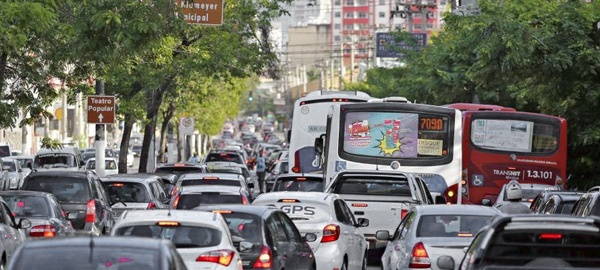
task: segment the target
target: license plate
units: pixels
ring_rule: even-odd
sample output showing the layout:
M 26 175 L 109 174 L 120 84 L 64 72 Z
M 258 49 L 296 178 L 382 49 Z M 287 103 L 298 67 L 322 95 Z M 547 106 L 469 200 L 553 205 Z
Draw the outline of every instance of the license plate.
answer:
M 250 265 L 250 261 L 242 261 L 242 265 L 245 266 L 249 266 Z
M 124 211 L 117 210 L 113 210 L 113 217 L 118 218 L 120 217 L 123 212 Z

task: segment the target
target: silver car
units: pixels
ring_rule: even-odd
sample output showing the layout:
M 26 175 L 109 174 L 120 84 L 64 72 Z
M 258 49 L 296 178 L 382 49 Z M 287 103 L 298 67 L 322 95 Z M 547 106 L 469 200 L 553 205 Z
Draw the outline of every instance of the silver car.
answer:
M 380 240 L 390 240 L 381 259 L 383 270 L 409 269 L 416 268 L 439 269 L 457 269 L 464 255 L 463 249 L 469 246 L 475 234 L 495 216 L 501 214 L 499 210 L 491 207 L 472 205 L 414 205 L 401 222 L 391 237 L 388 231 L 378 231 L 375 236 Z
M 24 179 L 24 174 L 21 165 L 20 161 L 14 158 L 2 158 L 4 168 L 3 169 L 7 171 L 8 175 L 8 189 L 15 190 L 20 189 L 23 183 Z

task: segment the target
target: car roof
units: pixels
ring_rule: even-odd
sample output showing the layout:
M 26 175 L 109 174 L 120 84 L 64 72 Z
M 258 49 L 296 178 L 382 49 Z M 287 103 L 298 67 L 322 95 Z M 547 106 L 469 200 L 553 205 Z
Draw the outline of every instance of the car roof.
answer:
M 578 200 L 584 193 L 574 194 L 568 193 L 570 194 L 563 194 L 557 193 L 559 194 L 553 194 L 548 198 L 554 197 L 558 197 L 562 202 L 570 201 L 574 202 Z
M 277 179 L 281 178 L 285 178 L 285 177 L 289 178 L 306 177 L 315 178 L 319 178 L 323 179 L 323 175 L 322 174 L 310 173 L 303 173 L 305 174 L 299 173 L 284 173 L 277 176 Z
M 29 174 L 27 178 L 34 177 L 41 177 L 45 176 L 52 177 L 86 177 L 88 173 L 94 174 L 90 172 L 77 171 L 55 170 L 42 170 L 40 171 L 33 171 L 33 172 Z
M 53 153 L 71 153 L 73 154 L 80 153 L 79 149 L 73 146 L 64 145 L 62 148 L 57 149 L 53 149 L 43 148 L 37 151 L 36 155 L 42 154 Z
M 184 162 L 181 162 L 177 163 L 166 163 L 160 164 L 156 167 L 158 168 L 177 167 L 203 167 L 203 165 L 201 164 Z
M 32 155 L 17 155 L 15 156 L 10 156 L 11 158 L 22 159 L 32 159 L 36 156 Z
M 129 224 L 140 223 L 144 223 L 162 221 L 172 221 L 187 222 L 201 224 L 211 224 L 216 226 L 220 226 L 216 213 L 189 210 L 163 209 L 158 209 L 154 210 L 128 210 L 121 215 L 121 220 L 117 222 L 117 226 L 125 223 Z
M 453 215 L 457 214 L 472 215 L 500 215 L 501 213 L 497 208 L 493 207 L 478 205 L 466 205 L 464 204 L 460 205 L 452 204 L 454 205 L 439 204 L 437 205 L 418 205 L 414 206 L 415 210 L 422 215 L 440 215 L 449 214 Z
M 240 180 L 240 176 L 239 174 L 231 173 L 187 173 L 182 175 L 179 179 L 181 180 L 179 181 L 190 180 L 195 180 L 202 179 L 206 177 L 218 177 L 220 181 L 221 180 Z
M 103 178 L 101 178 L 102 182 L 124 182 L 139 183 L 158 182 L 160 181 L 156 178 L 152 177 L 126 177 L 128 176 L 123 177 L 119 177 L 120 174 L 116 174 L 114 175 L 110 175 L 106 176 Z
M 201 211 L 224 210 L 228 210 L 234 212 L 245 213 L 252 214 L 257 216 L 261 216 L 270 211 L 281 211 L 277 208 L 272 206 L 254 205 L 250 205 L 228 204 L 214 204 L 212 205 L 204 205 L 196 207 L 192 211 Z
M 404 176 L 411 173 L 403 172 L 405 171 L 389 170 L 360 170 L 354 169 L 352 170 L 345 170 L 338 173 L 338 175 L 342 176 L 342 175 L 346 176 L 347 175 L 384 175 L 382 176 L 391 175 Z
M 192 185 L 190 186 L 186 186 L 182 187 L 181 192 L 183 194 L 195 193 L 212 192 L 220 192 L 240 194 L 241 193 L 240 188 L 241 190 L 241 186 L 237 186 L 215 185 Z
M 123 236 L 115 237 L 103 236 L 101 237 L 79 237 L 59 238 L 55 238 L 42 241 L 26 241 L 24 244 L 26 248 L 42 248 L 73 247 L 73 246 L 89 248 L 92 240 L 95 247 L 118 247 L 129 248 L 152 249 L 159 249 L 165 245 L 172 246 L 171 241 L 164 239 L 160 239 L 136 237 L 129 237 Z
M 0 191 L 0 196 L 8 196 L 12 195 L 25 196 L 23 195 L 32 196 L 52 196 L 52 194 L 50 193 L 38 191 L 22 190 L 11 190 L 9 191 Z
M 117 162 L 117 159 L 114 157 L 105 157 L 105 161 L 107 160 L 111 160 Z M 95 157 L 93 158 L 88 159 L 88 161 L 94 161 L 96 160 Z
M 311 202 L 323 204 L 328 200 L 333 200 L 339 198 L 339 195 L 331 193 L 317 192 L 309 191 L 311 192 L 286 191 L 279 191 L 277 192 L 272 192 L 260 194 L 254 201 L 277 201 L 281 199 L 296 199 L 302 202 Z
M 547 229 L 564 230 L 566 225 L 575 229 L 587 226 L 588 228 L 593 227 L 595 231 L 600 231 L 599 227 L 600 225 L 600 217 L 591 216 L 585 217 L 577 217 L 565 215 L 551 214 L 546 214 L 542 215 L 538 214 L 517 214 L 515 215 L 498 215 L 492 220 L 489 226 L 492 228 L 498 228 L 502 230 L 507 227 L 511 229 Z

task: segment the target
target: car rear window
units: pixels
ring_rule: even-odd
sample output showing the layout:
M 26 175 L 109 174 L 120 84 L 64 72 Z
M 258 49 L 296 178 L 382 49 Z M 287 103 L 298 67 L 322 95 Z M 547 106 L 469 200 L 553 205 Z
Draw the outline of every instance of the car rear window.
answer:
M 108 194 L 112 201 L 121 201 L 127 203 L 129 202 L 134 203 L 146 203 L 150 201 L 150 196 L 148 193 L 147 189 L 144 185 L 140 183 L 122 182 L 104 182 L 104 185 Z
M 156 169 L 156 173 L 164 173 L 173 174 L 179 176 L 186 173 L 204 173 L 205 171 L 202 167 L 190 166 L 179 166 L 181 167 L 175 166 L 169 166 L 167 167 L 160 167 Z
M 272 191 L 323 191 L 324 187 L 323 186 L 323 179 L 316 177 L 281 177 L 277 179 Z
M 18 195 L 3 195 L 2 197 L 8 205 L 11 211 L 18 217 L 47 217 L 51 216 L 51 211 L 48 202 L 45 198 L 40 196 Z
M 58 248 L 33 248 L 23 249 L 19 258 L 12 258 L 19 261 L 13 265 L 15 270 L 46 269 L 81 270 L 104 269 L 136 269 L 159 270 L 161 269 L 159 261 L 160 257 L 158 251 L 154 249 L 134 248 L 116 247 L 94 247 L 91 253 L 89 247 L 73 246 L 65 246 Z
M 243 213 L 239 213 L 231 211 L 220 211 L 221 214 L 227 222 L 229 229 L 231 233 L 234 244 L 239 245 L 240 241 L 250 242 L 255 244 L 259 244 L 263 241 L 261 235 L 262 235 L 260 219 L 256 216 L 251 214 Z
M 105 160 L 105 169 L 112 170 L 113 170 L 117 169 L 117 165 L 115 161 L 116 160 Z M 86 169 L 90 170 L 94 170 L 95 169 L 96 161 L 94 160 L 92 161 L 88 161 L 86 167 Z
M 548 257 L 562 260 L 574 267 L 585 267 L 596 268 L 600 263 L 600 235 L 597 230 L 591 231 L 587 231 L 559 230 L 560 224 L 556 224 L 557 229 L 547 230 L 542 230 L 533 228 L 529 230 L 504 230 L 497 233 L 492 237 L 488 250 L 484 255 L 481 262 L 484 265 L 513 266 L 522 266 L 538 258 Z
M 243 164 L 244 163 L 242 159 L 238 154 L 228 153 L 212 153 L 207 156 L 205 162 L 224 161 L 230 162 L 234 162 L 239 164 Z
M 36 156 L 35 161 L 35 168 L 42 168 L 46 169 L 51 168 L 61 168 L 78 167 L 75 161 L 75 155 L 68 153 L 50 153 L 46 154 L 40 154 Z
M 181 186 L 192 186 L 213 185 L 235 186 L 239 187 L 242 185 L 241 184 L 240 180 L 230 180 L 222 179 L 214 180 L 194 179 L 190 179 L 188 180 L 182 180 L 181 182 Z
M 60 203 L 87 203 L 90 198 L 89 186 L 87 178 L 70 178 L 48 177 L 33 177 L 25 181 L 22 189 L 25 190 L 39 191 L 51 193 L 55 195 Z
M 169 239 L 175 244 L 176 248 L 188 248 L 213 247 L 220 244 L 222 236 L 221 231 L 213 228 L 198 226 L 169 226 L 147 225 L 138 225 L 134 226 L 128 226 L 117 229 L 115 235 L 155 238 Z
M 3 164 L 5 168 L 8 168 L 7 172 L 16 172 L 16 167 L 14 162 L 12 161 L 3 161 Z
M 334 193 L 343 194 L 369 195 L 390 196 L 411 196 L 410 188 L 407 180 L 402 178 L 380 178 L 373 176 L 374 177 L 354 178 L 349 178 L 339 179 L 342 181 L 337 181 L 336 185 L 334 188 Z
M 180 196 L 179 201 L 177 205 L 177 209 L 191 209 L 202 205 L 225 204 L 243 204 L 241 195 L 235 194 L 225 194 L 217 192 L 203 192 L 205 193 L 183 194 Z
M 488 223 L 493 216 L 473 215 L 425 215 L 420 218 L 417 230 L 417 237 L 474 237 L 477 232 Z

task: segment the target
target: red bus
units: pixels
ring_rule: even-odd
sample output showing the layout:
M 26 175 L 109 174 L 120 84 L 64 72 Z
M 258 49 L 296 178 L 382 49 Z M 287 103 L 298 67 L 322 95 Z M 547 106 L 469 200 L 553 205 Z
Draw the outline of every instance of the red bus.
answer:
M 543 184 L 551 186 L 558 186 L 564 190 L 566 186 L 567 138 L 567 122 L 563 118 L 547 115 L 516 111 L 515 109 L 492 105 L 458 103 L 444 106 L 463 111 L 462 158 L 463 167 L 461 184 L 462 204 L 483 204 L 484 199 L 490 203 L 494 203 L 503 185 L 512 180 L 517 180 L 521 183 Z M 448 202 L 457 203 L 459 184 L 448 187 L 445 193 Z

